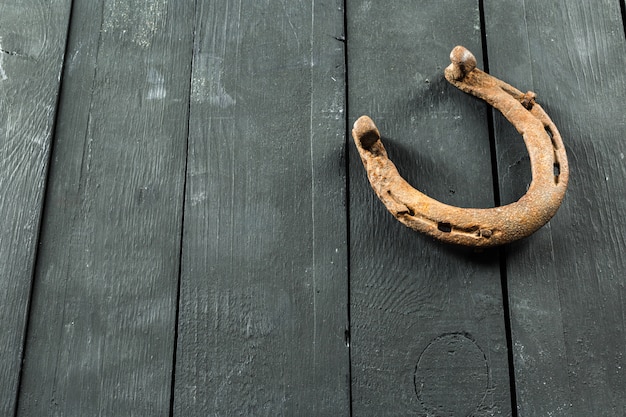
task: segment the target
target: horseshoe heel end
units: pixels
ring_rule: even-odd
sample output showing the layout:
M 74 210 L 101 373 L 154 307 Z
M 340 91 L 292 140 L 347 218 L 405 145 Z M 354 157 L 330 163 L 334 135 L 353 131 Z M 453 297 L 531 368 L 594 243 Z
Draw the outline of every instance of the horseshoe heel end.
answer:
M 445 70 L 445 76 L 448 81 L 461 90 L 483 100 L 501 112 L 522 135 L 530 157 L 532 176 L 531 184 L 526 194 L 516 202 L 501 207 L 480 209 L 454 207 L 433 199 L 410 186 L 399 174 L 396 167 L 389 159 L 381 140 L 380 134 L 371 118 L 362 115 L 354 124 L 352 134 L 372 188 L 391 214 L 404 225 L 448 243 L 477 247 L 485 247 L 501 245 L 529 236 L 549 221 L 559 208 L 567 187 L 569 172 L 566 153 L 558 130 L 545 112 L 535 101 L 535 93 L 524 93 L 504 82 L 476 68 L 476 59 L 470 51 L 461 46 L 456 46 L 450 54 L 451 63 Z
M 451 63 L 445 70 L 446 78 L 451 78 L 454 80 L 461 80 L 476 68 L 477 62 L 475 56 L 466 48 L 462 46 L 457 46 L 451 51 L 450 56 Z
M 362 116 L 354 123 L 353 127 L 352 134 L 357 146 L 367 150 L 371 149 L 374 144 L 380 140 L 380 134 L 372 119 L 367 116 Z

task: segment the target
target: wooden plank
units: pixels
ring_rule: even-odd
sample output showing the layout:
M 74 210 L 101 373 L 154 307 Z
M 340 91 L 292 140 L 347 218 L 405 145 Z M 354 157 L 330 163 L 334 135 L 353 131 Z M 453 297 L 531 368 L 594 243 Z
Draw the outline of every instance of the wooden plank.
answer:
M 486 2 L 487 42 L 492 73 L 522 88 L 537 91 L 538 99 L 556 123 L 564 139 L 570 163 L 571 175 L 568 193 L 562 207 L 550 224 L 530 238 L 508 248 L 507 269 L 512 325 L 519 416 L 551 415 L 556 416 L 626 415 L 626 389 L 624 343 L 626 339 L 626 294 L 624 290 L 626 234 L 622 223 L 626 220 L 626 166 L 624 162 L 623 142 L 626 135 L 626 118 L 622 104 L 626 96 L 626 75 L 623 70 L 626 58 L 626 46 L 619 1 L 603 0 L 594 3 L 565 0 L 551 2 L 528 0 L 522 2 L 512 1 Z M 505 200 L 513 200 L 523 193 L 528 180 L 527 156 L 514 131 L 498 117 L 496 127 L 502 194 Z
M 347 273 L 344 145 L 345 141 L 343 21 L 342 1 L 293 2 L 265 0 L 252 2 L 230 1 L 198 1 L 189 148 L 174 415 L 249 415 L 262 416 L 295 415 L 336 416 L 349 414 L 349 354 L 344 338 L 347 325 Z
M 351 299 L 352 398 L 354 415 L 438 415 L 455 416 L 478 415 L 509 415 L 511 411 L 510 389 L 498 250 L 475 253 L 469 250 L 445 246 L 406 228 L 392 218 L 371 190 L 357 153 L 351 143 L 350 149 Z M 482 62 L 479 2 L 425 2 L 401 1 L 392 3 L 364 1 L 349 1 L 348 20 L 349 118 L 351 122 L 363 114 L 370 115 L 380 129 L 391 157 L 401 172 L 415 187 L 444 202 L 460 206 L 491 207 L 494 202 L 486 105 L 460 92 L 446 82 L 442 71 L 449 63 L 449 53 L 456 44 L 465 44 Z
M 71 0 L 44 1 L 0 2 L 0 272 L 0 293 L 2 297 L 0 304 L 0 400 L 0 415 L 6 416 L 13 415 L 15 406 L 33 270 L 49 157 L 51 138 L 56 108 L 61 70 L 65 49 Z
M 19 407 L 19 416 L 167 415 L 170 405 L 181 231 L 191 57 L 193 5 L 184 1 L 128 1 L 74 1 L 68 57 L 56 134 L 33 299 Z

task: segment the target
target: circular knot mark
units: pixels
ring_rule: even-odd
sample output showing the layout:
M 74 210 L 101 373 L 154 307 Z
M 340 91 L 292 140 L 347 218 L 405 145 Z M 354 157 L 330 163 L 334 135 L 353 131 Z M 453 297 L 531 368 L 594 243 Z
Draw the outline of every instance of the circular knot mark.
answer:
M 415 369 L 414 380 L 416 394 L 422 406 L 429 412 L 435 415 L 466 417 L 480 407 L 486 396 L 490 385 L 490 375 L 488 362 L 484 352 L 470 335 L 462 333 L 450 333 L 439 336 L 429 343 L 420 356 Z

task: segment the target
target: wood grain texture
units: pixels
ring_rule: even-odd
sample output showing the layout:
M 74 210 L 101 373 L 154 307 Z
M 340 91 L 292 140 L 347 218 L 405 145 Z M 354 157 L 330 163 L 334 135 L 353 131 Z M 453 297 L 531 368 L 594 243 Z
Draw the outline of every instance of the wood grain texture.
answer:
M 350 144 L 351 304 L 352 394 L 354 416 L 404 416 L 408 415 L 475 416 L 509 415 L 511 411 L 506 339 L 503 312 L 498 250 L 491 250 L 477 254 L 469 250 L 449 247 L 409 230 L 393 219 L 373 194 L 355 148 Z M 457 90 L 446 82 L 442 71 L 449 63 L 449 53 L 456 44 L 464 44 L 481 60 L 481 26 L 478 2 L 374 2 L 348 1 L 348 51 L 350 122 L 365 114 L 370 115 L 380 130 L 391 158 L 411 184 L 427 194 L 444 202 L 460 206 L 492 207 L 494 202 L 486 105 Z
M 0 272 L 0 415 L 13 415 L 24 340 L 29 298 L 49 159 L 50 146 L 69 19 L 70 0 L 45 1 L 29 1 L 0 3 Z
M 582 2 L 566 0 L 551 2 L 525 0 L 519 1 L 486 2 L 487 43 L 492 74 L 535 92 L 561 132 L 568 154 L 571 172 L 569 190 L 561 209 L 547 226 L 532 237 L 508 248 L 507 264 L 519 416 L 611 416 L 626 415 L 626 388 L 624 344 L 626 340 L 626 260 L 626 235 L 623 223 L 626 216 L 626 169 L 623 146 L 626 135 L 626 118 L 623 104 L 626 97 L 626 46 L 619 1 Z M 498 118 L 496 124 L 501 192 L 505 200 L 511 200 L 524 191 L 528 168 L 527 156 L 519 145 L 508 145 L 517 138 L 515 133 Z
M 19 416 L 143 416 L 166 415 L 170 406 L 180 248 L 191 56 L 193 4 L 179 1 L 84 1 L 75 1 L 56 133 L 34 291 L 19 407 Z
M 265 0 L 252 2 L 230 1 L 198 1 L 190 129 L 175 396 L 175 415 L 340 416 L 349 413 L 349 373 L 348 350 L 344 339 L 347 326 L 347 272 L 344 145 L 345 141 L 343 12 L 342 1 L 317 1 L 311 2 Z

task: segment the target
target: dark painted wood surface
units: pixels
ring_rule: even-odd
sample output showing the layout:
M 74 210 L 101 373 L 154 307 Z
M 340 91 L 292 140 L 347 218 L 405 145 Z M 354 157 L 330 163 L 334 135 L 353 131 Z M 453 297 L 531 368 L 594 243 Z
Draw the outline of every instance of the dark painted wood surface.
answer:
M 343 35 L 343 7 L 340 1 L 303 3 L 268 1 L 242 2 L 199 2 L 196 19 L 183 254 L 174 408 L 174 416 L 237 415 L 273 416 L 284 415 L 330 416 L 346 413 L 349 408 L 349 365 L 345 334 L 347 327 L 347 275 L 344 149 L 344 43 L 337 39 Z
M 38 233 L 47 174 L 53 127 L 69 19 L 70 1 L 60 0 L 45 2 L 27 0 L 19 2 L 0 2 L 0 382 L 0 415 L 12 415 L 15 405 L 29 304 L 30 291 L 36 254 Z
M 624 1 L 602 0 L 594 3 L 569 0 L 395 2 L 266 0 L 255 2 L 77 0 L 0 2 L 0 268 L 1 311 L 0 412 L 10 416 L 156 415 L 457 416 L 618 416 L 626 414 L 624 363 L 626 171 L 622 146 L 626 137 Z M 529 179 L 528 158 L 519 135 L 486 105 L 450 87 L 442 78 L 450 49 L 458 43 L 469 47 L 490 72 L 523 90 L 533 90 L 561 131 L 569 154 L 572 177 L 564 205 L 549 224 L 524 242 L 480 253 L 442 245 L 400 226 L 374 197 L 348 135 L 353 121 L 363 113 L 374 117 L 402 174 L 425 193 L 451 204 L 486 207 L 515 200 L 524 193 Z
M 175 333 L 185 167 L 191 55 L 193 5 L 177 1 L 144 2 L 74 1 L 70 34 L 41 236 L 18 408 L 19 416 L 164 415 L 169 410 Z

